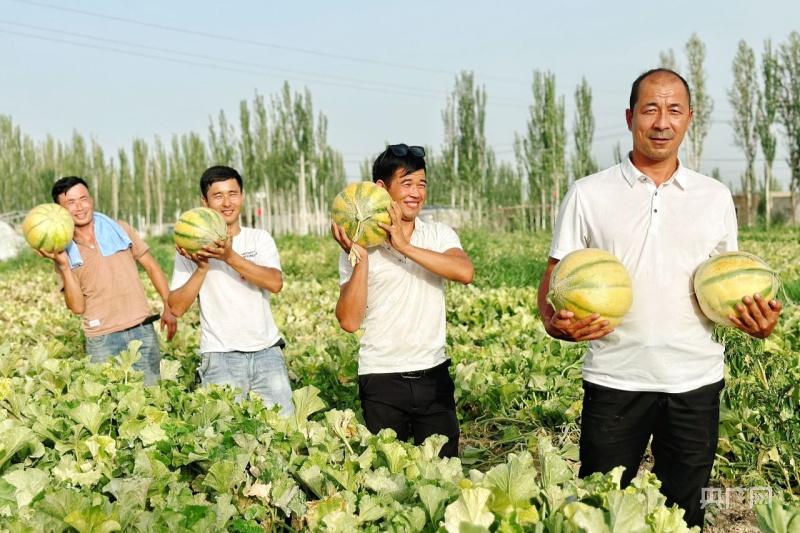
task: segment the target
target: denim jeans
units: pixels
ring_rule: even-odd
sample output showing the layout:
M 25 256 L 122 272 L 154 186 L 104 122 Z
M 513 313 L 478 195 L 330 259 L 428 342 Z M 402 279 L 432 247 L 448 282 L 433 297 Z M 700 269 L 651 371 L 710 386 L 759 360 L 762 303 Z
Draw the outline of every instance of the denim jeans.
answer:
M 207 352 L 202 354 L 202 361 L 197 371 L 204 387 L 212 384 L 229 386 L 240 389 L 241 393 L 236 397 L 237 401 L 247 397 L 251 391 L 259 395 L 267 406 L 280 405 L 282 415 L 292 414 L 294 410 L 292 402 L 290 385 L 281 347 L 273 346 L 259 351 L 251 352 Z
M 140 349 L 141 359 L 134 364 L 133 368 L 144 373 L 144 385 L 153 385 L 160 379 L 160 352 L 158 338 L 152 323 L 144 325 L 137 326 L 127 330 L 94 337 L 86 337 L 86 351 L 93 363 L 100 364 L 117 355 L 122 351 L 127 349 L 129 343 L 134 340 L 138 340 L 142 342 Z

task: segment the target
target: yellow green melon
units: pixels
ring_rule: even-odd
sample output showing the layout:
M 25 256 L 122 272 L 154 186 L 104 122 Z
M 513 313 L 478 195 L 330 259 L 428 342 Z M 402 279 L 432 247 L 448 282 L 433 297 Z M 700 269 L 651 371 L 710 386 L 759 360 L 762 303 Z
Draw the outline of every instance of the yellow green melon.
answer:
M 210 208 L 199 207 L 183 212 L 175 224 L 173 237 L 176 245 L 191 253 L 195 253 L 207 245 L 219 240 L 225 240 L 227 236 L 227 225 L 220 213 Z
M 388 209 L 391 202 L 391 198 L 387 191 L 371 182 L 362 182 L 349 185 L 335 197 L 332 204 L 331 213 L 333 222 L 339 226 L 343 227 L 349 239 L 366 248 L 377 246 L 385 241 L 387 237 L 386 231 L 380 227 L 379 222 L 390 226 L 391 220 Z M 351 257 L 351 261 L 354 262 L 358 259 Z
M 776 274 L 761 258 L 746 252 L 737 251 L 720 254 L 705 261 L 696 269 L 693 280 L 695 294 L 703 314 L 715 323 L 722 325 L 733 325 L 727 317 L 731 315 L 738 316 L 735 305 L 742 302 L 743 297 L 759 294 L 767 300 L 774 299 L 781 284 Z
M 74 230 L 74 222 L 72 217 L 66 209 L 56 203 L 46 203 L 33 208 L 26 216 L 22 224 L 23 235 L 30 246 L 35 249 L 50 252 L 60 252 L 64 250 L 72 239 Z
M 565 310 L 573 312 L 576 318 L 581 319 L 595 313 L 600 315 L 601 320 L 608 320 L 612 328 L 618 326 L 630 308 L 633 296 L 631 279 L 624 265 L 612 254 L 604 250 L 592 248 L 573 251 L 557 263 L 552 272 L 547 300 L 556 311 Z

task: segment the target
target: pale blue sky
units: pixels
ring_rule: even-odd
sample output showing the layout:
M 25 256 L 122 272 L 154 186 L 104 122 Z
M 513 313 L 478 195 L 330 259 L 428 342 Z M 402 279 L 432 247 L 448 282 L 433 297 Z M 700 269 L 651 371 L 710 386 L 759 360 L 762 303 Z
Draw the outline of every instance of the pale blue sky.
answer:
M 488 92 L 486 136 L 500 158 L 511 160 L 514 135 L 526 126 L 533 69 L 554 71 L 559 91 L 567 97 L 567 126 L 571 128 L 574 88 L 585 76 L 593 89 L 596 128 L 594 153 L 602 167 L 611 163 L 613 143 L 621 141 L 624 151 L 631 142 L 623 120 L 631 81 L 642 71 L 657 65 L 659 51 L 672 48 L 685 66 L 684 44 L 695 30 L 707 46 L 708 88 L 715 101 L 714 124 L 706 143 L 703 171 L 719 166 L 726 181 L 737 186 L 744 166 L 740 150 L 733 146 L 727 91 L 731 84 L 731 64 L 739 39 L 744 39 L 760 54 L 766 37 L 777 44 L 800 27 L 800 1 L 564 2 L 394 2 L 150 1 L 90 0 L 73 2 L 0 0 L 0 113 L 9 115 L 37 140 L 47 133 L 66 140 L 74 129 L 93 137 L 110 150 L 129 145 L 133 138 L 207 131 L 209 117 L 222 109 L 236 122 L 239 102 L 256 92 L 270 96 L 287 78 L 295 89 L 311 88 L 315 106 L 329 117 L 329 143 L 344 154 L 348 176 L 358 177 L 358 162 L 382 149 L 384 141 L 441 146 L 442 138 L 441 112 L 458 70 L 473 70 Z M 782 139 L 776 173 L 786 183 L 788 173 Z M 92 16 L 87 13 L 130 19 L 126 21 Z M 171 26 L 185 31 L 169 31 L 152 25 Z

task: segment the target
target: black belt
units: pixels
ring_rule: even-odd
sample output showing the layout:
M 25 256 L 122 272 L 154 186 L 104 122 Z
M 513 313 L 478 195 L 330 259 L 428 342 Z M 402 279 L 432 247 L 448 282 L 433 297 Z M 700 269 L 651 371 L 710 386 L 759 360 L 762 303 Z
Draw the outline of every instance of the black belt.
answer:
M 407 379 L 418 379 L 424 376 L 433 374 L 447 368 L 451 364 L 449 359 L 433 367 L 427 369 L 411 371 L 401 372 L 397 374 L 402 378 Z
M 143 321 L 130 327 L 126 328 L 120 331 L 127 331 L 143 326 L 153 323 L 161 318 L 161 315 L 157 314 L 153 314 L 144 319 Z

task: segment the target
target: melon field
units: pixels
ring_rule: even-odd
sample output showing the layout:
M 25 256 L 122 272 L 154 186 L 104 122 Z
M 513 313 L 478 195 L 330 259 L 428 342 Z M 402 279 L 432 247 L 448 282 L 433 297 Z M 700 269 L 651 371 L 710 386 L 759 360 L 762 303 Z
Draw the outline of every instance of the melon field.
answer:
M 236 404 L 232 389 L 198 389 L 194 382 L 200 324 L 196 306 L 180 320 L 178 334 L 171 343 L 163 342 L 162 382 L 147 389 L 131 366 L 138 356 L 134 345 L 106 366 L 91 365 L 85 357 L 79 319 L 68 312 L 57 290 L 52 264 L 29 253 L 0 268 L 0 531 L 186 531 L 425 531 L 686 532 L 679 509 L 665 507 L 656 479 L 644 467 L 631 488 L 618 489 L 619 472 L 576 478 L 582 392 L 580 374 L 583 346 L 552 340 L 544 332 L 536 310 L 536 288 L 545 264 L 549 235 L 462 233 L 464 247 L 474 260 L 476 276 L 473 286 L 448 286 L 448 343 L 462 432 L 460 459 L 438 459 L 442 441 L 434 437 L 418 447 L 397 440 L 389 431 L 372 436 L 362 424 L 357 391 L 357 336 L 340 331 L 333 312 L 338 293 L 337 246 L 332 239 L 284 237 L 277 240 L 286 279 L 283 291 L 272 299 L 273 312 L 287 342 L 286 355 L 294 392 L 295 414 L 283 419 L 256 399 Z M 800 232 L 784 230 L 771 233 L 745 232 L 739 246 L 765 259 L 780 274 L 785 311 L 773 337 L 761 342 L 727 328 L 716 331 L 726 347 L 726 388 L 723 392 L 719 448 L 710 486 L 736 496 L 755 488 L 770 487 L 772 502 L 750 506 L 746 498 L 708 507 L 708 531 L 800 531 L 800 305 Z M 169 237 L 148 241 L 169 276 L 174 252 Z M 161 307 L 148 281 L 144 281 L 155 307 Z

